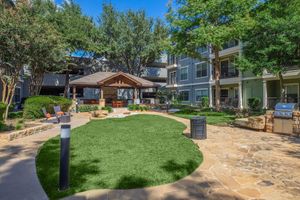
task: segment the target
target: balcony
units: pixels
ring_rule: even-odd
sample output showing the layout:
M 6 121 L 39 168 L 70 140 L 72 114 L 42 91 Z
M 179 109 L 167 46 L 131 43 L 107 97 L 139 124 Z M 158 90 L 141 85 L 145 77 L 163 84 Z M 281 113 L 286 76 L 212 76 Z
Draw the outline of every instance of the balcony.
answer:
M 220 97 L 220 99 L 221 107 L 226 108 L 238 108 L 239 103 L 239 99 L 237 98 L 224 97 Z
M 298 77 L 300 74 L 300 67 L 296 66 L 291 66 L 287 67 L 285 74 L 284 72 L 283 74 L 284 79 L 286 77 Z M 276 76 L 274 74 L 270 73 L 266 70 L 264 70 L 263 74 L 263 78 L 276 78 Z
M 239 77 L 239 71 L 237 70 L 233 71 L 221 71 L 220 79 L 224 79 L 235 78 Z M 213 70 L 213 72 L 215 78 L 215 73 Z
M 157 78 L 167 78 L 167 70 L 164 68 L 148 67 L 144 70 L 143 76 L 142 74 L 142 77 Z
M 234 78 L 239 77 L 239 72 L 238 70 L 231 72 L 229 72 L 231 71 L 221 72 L 221 76 L 220 77 L 221 79 Z

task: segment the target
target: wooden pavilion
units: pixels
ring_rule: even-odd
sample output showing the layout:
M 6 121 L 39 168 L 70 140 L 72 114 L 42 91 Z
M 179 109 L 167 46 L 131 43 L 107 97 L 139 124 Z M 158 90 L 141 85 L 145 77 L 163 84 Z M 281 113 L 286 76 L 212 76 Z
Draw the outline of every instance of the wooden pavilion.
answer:
M 141 89 L 153 88 L 157 89 L 160 85 L 136 76 L 127 73 L 119 72 L 116 73 L 112 72 L 98 72 L 93 74 L 85 76 L 81 78 L 71 81 L 70 85 L 73 89 L 73 99 L 76 100 L 76 88 L 95 88 L 100 89 L 99 101 L 96 102 L 103 108 L 107 103 L 112 103 L 112 106 L 117 107 L 123 107 L 123 103 L 117 99 L 117 93 L 118 89 L 133 89 L 133 102 L 138 103 L 141 96 Z

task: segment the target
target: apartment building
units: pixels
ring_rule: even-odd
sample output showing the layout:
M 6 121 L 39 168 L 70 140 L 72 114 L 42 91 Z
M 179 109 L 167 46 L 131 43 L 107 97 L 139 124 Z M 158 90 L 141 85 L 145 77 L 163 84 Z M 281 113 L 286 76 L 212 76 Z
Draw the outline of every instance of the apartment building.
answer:
M 246 108 L 248 107 L 247 103 L 249 98 L 257 97 L 261 99 L 261 106 L 264 108 L 273 108 L 280 100 L 280 91 L 278 78 L 266 72 L 260 77 L 254 76 L 250 71 L 242 72 L 234 66 L 235 60 L 238 56 L 242 54 L 242 44 L 235 39 L 224 44 L 223 49 L 220 53 L 221 61 L 221 75 L 220 79 L 221 89 L 221 104 L 223 107 Z M 172 91 L 180 93 L 182 103 L 186 104 L 195 105 L 199 104 L 204 96 L 209 97 L 210 106 L 214 107 L 214 95 L 215 85 L 213 65 L 214 54 L 209 47 L 202 47 L 199 50 L 203 58 L 202 60 L 197 60 L 184 56 L 175 57 L 169 54 L 167 67 L 168 71 L 167 88 Z M 286 102 L 299 102 L 299 93 L 300 69 L 297 67 L 290 67 L 288 71 L 284 75 L 284 83 L 286 91 Z

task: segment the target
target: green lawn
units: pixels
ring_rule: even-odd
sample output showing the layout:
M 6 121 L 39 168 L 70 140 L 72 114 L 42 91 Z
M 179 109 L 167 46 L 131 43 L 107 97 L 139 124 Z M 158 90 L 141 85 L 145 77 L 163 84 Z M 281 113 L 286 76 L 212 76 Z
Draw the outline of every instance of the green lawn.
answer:
M 189 119 L 195 116 L 206 116 L 207 122 L 208 124 L 213 125 L 226 125 L 231 123 L 234 122 L 235 118 L 235 115 L 233 115 L 221 112 L 196 112 L 188 114 L 184 113 L 181 113 L 180 112 L 173 114 L 176 116 L 184 118 Z
M 71 141 L 71 169 L 70 173 L 71 179 L 71 187 L 68 191 L 62 192 L 58 192 L 59 137 L 51 139 L 44 144 L 37 157 L 37 172 L 41 183 L 46 192 L 51 199 L 55 199 L 91 189 L 109 188 L 122 189 L 136 188 L 163 184 L 173 182 L 193 172 L 199 165 L 202 161 L 202 155 L 195 144 L 189 139 L 183 136 L 184 125 L 171 119 L 158 116 L 144 115 L 137 115 L 119 119 L 109 119 L 97 121 L 93 121 L 88 124 L 72 130 Z

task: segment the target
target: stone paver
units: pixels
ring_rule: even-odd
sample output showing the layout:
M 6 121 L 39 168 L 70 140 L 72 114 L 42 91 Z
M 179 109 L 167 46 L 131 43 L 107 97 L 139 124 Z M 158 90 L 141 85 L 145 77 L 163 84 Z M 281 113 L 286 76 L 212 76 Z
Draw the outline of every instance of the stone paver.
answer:
M 165 199 L 220 199 L 224 200 L 229 199 L 267 199 L 274 200 L 278 199 L 291 200 L 300 199 L 300 138 L 285 136 L 230 127 L 226 127 L 208 126 L 208 139 L 204 140 L 194 140 L 204 155 L 204 161 L 192 174 L 174 183 L 158 186 L 139 189 L 127 190 L 92 190 L 76 194 L 65 199 L 69 200 L 94 199 Z M 15 144 L 9 143 L 8 148 L 0 147 L 0 199 L 4 199 L 10 195 L 16 199 L 44 199 L 46 197 L 36 177 L 34 163 L 34 157 L 38 148 L 42 142 L 57 134 L 58 129 L 41 135 L 33 137 L 24 138 Z M 184 123 L 187 127 L 184 133 L 189 134 L 189 120 L 184 119 L 160 113 L 148 112 L 144 114 L 153 114 L 165 116 Z M 26 186 L 26 181 L 22 180 L 16 184 L 17 177 L 23 177 L 26 172 L 29 174 L 25 176 L 34 187 Z M 23 197 L 12 192 L 19 190 L 28 192 Z M 86 119 L 84 119 L 76 125 L 84 124 Z M 20 171 L 25 167 L 25 172 Z M 15 170 L 18 175 L 13 175 Z M 43 136 L 50 134 L 50 136 Z
M 40 146 L 46 141 L 50 138 L 55 136 L 60 133 L 60 128 L 57 124 L 54 128 L 48 130 L 41 133 L 22 138 L 9 142 L 0 144 L 0 200 L 43 200 L 48 198 L 41 186 L 37 177 L 36 172 L 35 161 L 35 157 L 37 153 Z M 71 126 L 74 128 L 82 125 L 88 122 L 89 120 L 88 116 L 75 114 L 72 118 Z

